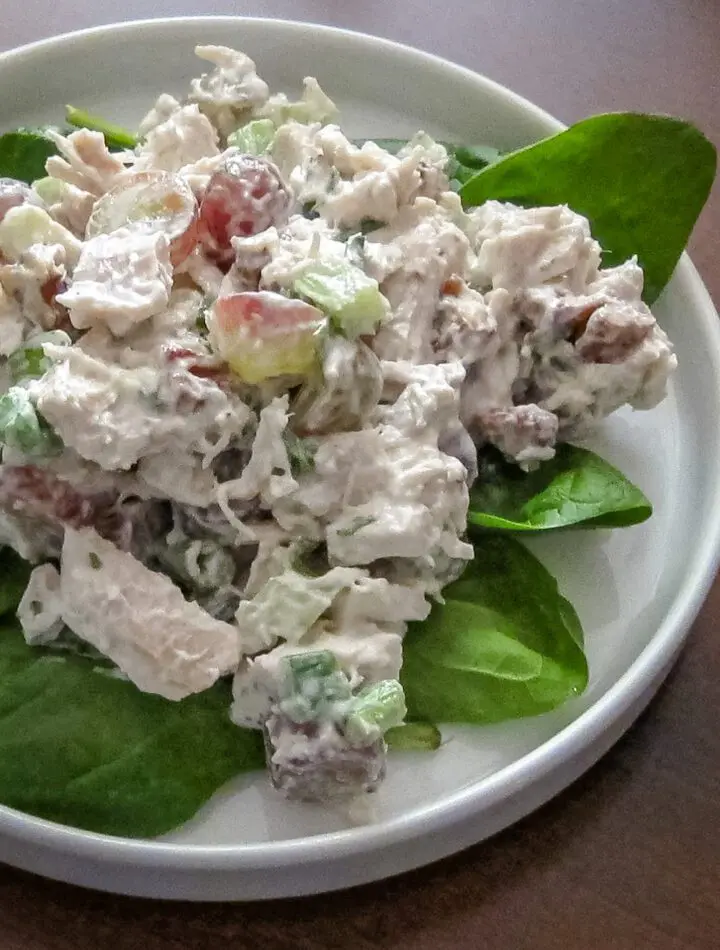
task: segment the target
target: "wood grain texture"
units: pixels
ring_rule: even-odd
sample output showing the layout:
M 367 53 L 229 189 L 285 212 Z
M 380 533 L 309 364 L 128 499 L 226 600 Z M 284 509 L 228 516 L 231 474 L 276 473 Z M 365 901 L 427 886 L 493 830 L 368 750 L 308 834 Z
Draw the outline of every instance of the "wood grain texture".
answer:
M 380 948 L 520 950 L 716 950 L 720 945 L 720 651 L 720 585 L 716 584 L 694 627 L 691 641 L 665 687 L 635 727 L 600 764 L 551 804 L 495 839 L 432 867 L 390 881 L 330 897 L 254 905 L 179 905 L 118 898 L 74 889 L 0 867 L 0 950 L 95 950 L 106 945 L 116 950 L 179 950 L 225 946 L 238 950 L 373 950 Z M 716 143 L 720 143 L 719 55 L 720 15 L 717 0 L 505 0 L 456 0 L 451 17 L 442 0 L 406 0 L 392 5 L 369 0 L 353 5 L 346 0 L 259 0 L 255 2 L 203 4 L 203 12 L 282 16 L 334 24 L 376 33 L 434 51 L 492 76 L 569 122 L 597 111 L 632 108 L 666 112 L 694 119 Z M 118 18 L 113 6 L 82 0 L 69 5 L 33 0 L 6 9 L 0 46 L 8 47 L 47 35 Z M 691 242 L 692 255 L 716 300 L 720 300 L 720 189 L 716 188 Z M 126 0 L 121 14 L 127 18 L 197 12 L 191 0 Z

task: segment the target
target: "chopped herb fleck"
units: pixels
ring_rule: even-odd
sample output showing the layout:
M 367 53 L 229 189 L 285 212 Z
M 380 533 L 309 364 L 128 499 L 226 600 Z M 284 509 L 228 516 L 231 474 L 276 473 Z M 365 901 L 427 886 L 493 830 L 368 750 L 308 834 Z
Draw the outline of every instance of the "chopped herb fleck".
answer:
M 337 535 L 341 537 L 348 537 L 352 536 L 359 531 L 375 522 L 375 518 L 371 516 L 357 517 L 350 525 L 337 531 Z

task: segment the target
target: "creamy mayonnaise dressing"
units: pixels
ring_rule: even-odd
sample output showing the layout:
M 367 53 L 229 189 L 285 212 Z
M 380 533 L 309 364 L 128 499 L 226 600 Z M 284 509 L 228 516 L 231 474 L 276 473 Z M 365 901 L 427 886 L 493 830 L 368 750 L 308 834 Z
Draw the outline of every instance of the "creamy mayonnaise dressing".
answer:
M 469 487 L 477 474 L 476 445 L 491 443 L 524 468 L 552 457 L 558 441 L 578 436 L 622 404 L 648 409 L 661 400 L 676 362 L 671 345 L 642 300 L 642 272 L 634 259 L 606 270 L 586 219 L 566 207 L 524 209 L 493 201 L 467 213 L 447 184 L 445 147 L 420 133 L 396 156 L 371 142 L 356 146 L 334 122 L 336 109 L 314 79 L 306 79 L 300 101 L 271 95 L 247 55 L 211 45 L 196 51 L 209 65 L 183 102 L 163 93 L 140 125 L 141 142 L 135 150 L 111 154 L 99 132 L 53 133 L 60 155 L 50 158 L 35 201 L 10 209 L 0 222 L 0 357 L 30 346 L 36 332 L 63 328 L 70 343 L 40 342 L 43 370 L 19 383 L 56 439 L 45 454 L 6 445 L 0 470 L 0 539 L 37 564 L 18 612 L 28 643 L 48 643 L 66 627 L 113 661 L 139 688 L 176 700 L 209 687 L 220 676 L 234 674 L 232 719 L 265 730 L 273 769 L 298 768 L 336 753 L 351 771 L 363 760 L 363 788 L 382 778 L 381 748 L 347 753 L 327 723 L 316 732 L 288 731 L 277 710 L 286 656 L 330 650 L 353 689 L 399 676 L 406 624 L 427 617 L 431 601 L 473 556 L 465 535 Z M 288 335 L 298 314 L 296 283 L 315 262 L 341 269 L 349 264 L 377 283 L 383 310 L 374 334 L 345 334 L 321 312 L 314 365 L 247 384 L 234 370 L 239 332 L 261 357 L 262 333 Z M 150 206 L 106 233 L 86 235 L 87 223 L 102 196 L 153 171 L 173 175 L 188 214 L 201 213 L 187 233 L 167 235 Z M 256 120 L 272 124 L 268 154 L 248 158 L 233 138 Z M 258 309 L 276 301 L 269 324 L 250 309 L 222 318 L 213 301 L 250 292 Z M 222 207 L 239 166 L 253 182 L 232 214 Z

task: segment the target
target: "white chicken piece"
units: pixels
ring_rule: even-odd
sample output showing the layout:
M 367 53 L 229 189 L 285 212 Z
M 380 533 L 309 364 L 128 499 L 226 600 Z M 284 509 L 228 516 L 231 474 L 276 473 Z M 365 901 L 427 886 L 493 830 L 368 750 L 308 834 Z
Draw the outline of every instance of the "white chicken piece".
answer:
M 441 170 L 444 159 L 434 166 L 427 158 L 434 154 L 419 144 L 394 157 L 373 143 L 366 143 L 360 148 L 351 144 L 337 126 L 326 126 L 317 131 L 316 142 L 326 162 L 345 176 L 337 180 L 325 198 L 318 206 L 318 210 L 328 222 L 337 227 L 350 228 L 358 226 L 364 219 L 392 223 L 400 210 L 410 205 L 419 197 L 427 196 L 433 201 L 448 183 Z
M 564 206 L 523 208 L 495 201 L 489 201 L 470 212 L 469 237 L 478 257 L 471 272 L 470 283 L 484 290 L 502 288 L 512 290 L 538 286 L 550 282 L 560 282 L 571 291 L 581 292 L 598 271 L 601 248 L 592 237 L 587 219 Z
M 55 178 L 47 177 L 34 183 L 33 188 L 44 202 L 48 212 L 52 218 L 79 238 L 84 238 L 87 223 L 94 206 L 96 200 L 94 195 L 62 180 Z
M 63 311 L 55 305 L 57 293 L 64 285 L 67 272 L 66 267 L 65 250 L 61 244 L 38 244 L 32 245 L 22 253 L 17 263 L 0 265 L 0 284 L 20 305 L 22 314 L 25 320 L 44 330 L 51 330 L 55 327 Z M 8 345 L 3 338 L 3 346 Z M 0 314 L 3 309 L 0 303 Z
M 46 644 L 57 638 L 64 626 L 62 618 L 62 601 L 60 593 L 60 574 L 52 563 L 45 563 L 33 569 L 23 596 L 17 609 L 17 614 L 26 642 L 30 645 Z
M 137 151 L 137 157 L 133 167 L 133 171 L 154 170 L 163 170 L 169 172 L 177 172 L 183 167 L 220 154 L 217 133 L 207 117 L 201 113 L 196 103 L 183 106 L 177 103 L 177 107 L 160 122 L 148 130 L 144 141 Z
M 177 276 L 186 275 L 204 293 L 214 300 L 220 295 L 220 289 L 225 276 L 223 272 L 214 261 L 207 258 L 200 247 L 196 247 L 181 264 L 177 267 L 175 272 Z M 204 182 L 203 188 L 208 183 Z
M 60 551 L 61 539 L 55 525 L 49 524 L 41 519 L 27 516 L 0 508 L 0 545 L 7 545 L 19 554 L 21 558 L 32 563 L 36 563 L 47 558 L 58 558 Z
M 25 331 L 25 322 L 21 308 L 17 300 L 6 292 L 2 276 L 3 268 L 0 267 L 0 356 L 6 357 L 21 345 Z
M 339 631 L 351 635 L 355 629 L 370 622 L 384 625 L 405 624 L 411 621 L 422 621 L 429 615 L 431 607 L 421 587 L 392 583 L 385 578 L 372 578 L 363 573 L 356 580 L 353 585 L 346 588 L 332 605 L 332 619 Z
M 237 520 L 229 504 L 231 500 L 246 501 L 258 496 L 269 505 L 293 491 L 297 484 L 291 473 L 291 465 L 283 435 L 288 423 L 288 396 L 274 398 L 261 412 L 249 462 L 239 478 L 217 485 L 217 500 L 231 523 L 236 524 Z
M 79 530 L 67 529 L 62 553 L 60 579 L 63 620 L 77 636 L 89 643 L 114 662 L 141 690 L 177 700 L 209 688 L 219 677 L 236 670 L 240 657 L 238 635 L 234 626 L 214 619 L 196 604 L 185 600 L 180 590 L 165 576 L 151 571 L 129 554 L 120 550 L 90 528 Z
M 211 381 L 195 377 L 181 369 L 160 370 L 148 366 L 131 369 L 93 357 L 77 347 L 48 346 L 46 352 L 55 362 L 46 375 L 30 384 L 39 410 L 61 437 L 64 443 L 84 458 L 110 471 L 127 470 L 140 459 L 171 451 L 196 452 L 210 460 L 223 449 L 231 437 L 242 432 L 250 417 L 250 411 L 235 397 L 231 397 Z
M 499 350 L 502 341 L 495 316 L 487 305 L 484 295 L 470 287 L 458 276 L 447 281 L 440 299 L 436 318 L 434 322 L 434 337 L 431 344 L 436 363 L 459 361 L 467 367 L 481 359 L 488 359 Z
M 153 448 L 159 449 L 162 436 L 180 428 L 182 421 L 162 417 L 156 408 L 153 412 L 151 395 L 157 384 L 157 373 L 150 371 L 131 371 L 95 358 L 74 347 L 64 348 L 56 347 L 53 354 L 57 359 L 48 373 L 32 385 L 38 408 L 62 438 L 64 444 L 74 449 L 84 458 L 97 464 L 108 471 L 128 469 Z
M 381 366 L 386 388 L 401 385 L 402 390 L 392 405 L 379 407 L 372 421 L 392 426 L 403 434 L 424 443 L 435 446 L 442 435 L 457 418 L 460 388 L 465 378 L 465 371 L 461 362 L 456 361 L 439 364 L 415 364 L 405 361 L 382 361 Z
M 137 133 L 139 138 L 143 139 L 154 129 L 165 122 L 183 106 L 173 95 L 165 93 L 161 93 L 153 106 L 146 114 L 140 122 L 138 126 Z
M 468 239 L 453 220 L 454 212 L 427 198 L 418 198 L 411 206 L 403 208 L 390 226 L 373 231 L 365 238 L 364 255 L 366 272 L 380 282 L 380 288 L 392 306 L 392 316 L 381 327 L 373 342 L 373 349 L 381 359 L 428 363 L 433 361 L 434 322 L 445 282 L 453 275 L 464 271 L 469 249 Z
M 296 120 L 303 123 L 318 123 L 323 124 L 329 122 L 337 116 L 338 110 L 335 104 L 320 86 L 316 78 L 312 77 L 304 77 L 301 99 L 292 103 L 284 93 L 280 93 L 270 96 L 267 102 L 255 113 L 260 117 L 271 119 L 278 128 L 290 120 Z
M 254 244 L 258 251 L 265 253 L 269 259 L 262 267 L 260 285 L 263 289 L 279 289 L 286 292 L 291 290 L 294 281 L 305 272 L 309 258 L 340 263 L 347 259 L 347 243 L 337 239 L 336 232 L 321 217 L 310 220 L 296 214 L 279 233 L 275 228 L 270 228 L 255 240 Z M 242 244 L 235 242 L 236 251 L 241 251 Z
M 162 311 L 168 304 L 172 280 L 172 270 L 167 237 L 160 233 L 144 233 L 124 228 L 106 235 L 101 234 L 85 243 L 68 289 L 57 297 L 57 301 L 68 308 L 72 324 L 79 329 L 89 328 L 98 323 L 105 323 L 114 335 L 122 336 L 137 324 Z
M 305 124 L 295 121 L 289 121 L 280 126 L 276 133 L 271 149 L 271 157 L 294 196 L 298 207 L 324 200 L 329 189 L 333 174 L 332 166 L 323 159 L 322 150 L 315 140 L 320 127 L 319 123 Z
M 658 404 L 666 393 L 667 381 L 678 363 L 667 336 L 657 324 L 651 312 L 639 299 L 630 303 L 604 294 L 580 300 L 577 304 L 568 299 L 549 309 L 537 331 L 527 339 L 536 352 L 530 383 L 542 408 L 557 415 L 560 431 L 565 438 L 583 437 L 598 422 L 626 403 L 638 409 L 648 409 Z M 555 340 L 549 341 L 545 335 L 549 325 L 556 325 L 565 308 L 571 313 L 580 311 L 581 324 L 574 333 L 575 340 L 565 339 L 557 329 Z
M 119 183 L 120 178 L 126 173 L 126 167 L 121 159 L 109 151 L 102 133 L 85 129 L 81 129 L 64 136 L 50 129 L 46 133 L 53 141 L 60 152 L 60 156 L 52 156 L 47 159 L 46 168 L 48 175 L 66 182 L 84 191 L 99 197 Z
M 167 307 L 132 329 L 123 339 L 123 347 L 119 349 L 117 340 L 101 325 L 91 332 L 102 333 L 107 345 L 102 357 L 109 360 L 116 360 L 128 367 L 148 365 L 157 367 L 166 361 L 169 346 L 189 350 L 200 355 L 207 355 L 207 349 L 198 332 L 197 322 L 203 299 L 202 294 L 195 290 L 175 286 L 170 295 Z M 90 352 L 84 342 L 91 336 L 87 334 L 83 339 L 83 349 Z
M 242 117 L 251 110 L 259 108 L 269 99 L 269 87 L 257 74 L 255 63 L 243 53 L 227 47 L 207 45 L 195 47 L 195 52 L 198 57 L 214 65 L 215 69 L 191 81 L 189 100 L 197 104 L 224 138 L 241 125 Z
M 383 423 L 372 429 L 331 435 L 323 439 L 315 455 L 314 471 L 303 478 L 297 490 L 273 504 L 273 516 L 288 531 L 298 530 L 300 524 L 311 538 L 307 524 L 302 521 L 302 513 L 324 525 L 330 563 L 351 566 L 368 564 L 379 559 L 395 557 L 432 558 L 434 551 L 443 550 L 449 557 L 468 559 L 472 557 L 472 547 L 458 539 L 464 532 L 468 500 L 465 468 L 461 462 L 442 453 L 430 439 L 426 442 L 405 434 L 390 424 Z

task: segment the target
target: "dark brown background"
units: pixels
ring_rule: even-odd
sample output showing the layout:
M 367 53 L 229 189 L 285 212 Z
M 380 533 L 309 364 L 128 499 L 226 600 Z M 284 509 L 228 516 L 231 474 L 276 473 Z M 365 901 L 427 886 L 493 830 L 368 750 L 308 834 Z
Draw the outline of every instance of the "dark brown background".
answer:
M 368 950 L 372 948 L 523 950 L 718 950 L 720 941 L 720 652 L 715 628 L 720 618 L 720 585 L 716 585 L 693 629 L 691 640 L 674 673 L 644 716 L 603 762 L 554 802 L 506 833 L 453 859 L 391 881 L 330 897 L 260 905 L 176 905 L 104 896 L 45 881 L 0 866 L 0 949 L 5 950 L 94 950 L 107 944 L 115 950 L 174 950 L 226 946 L 235 950 Z M 672 113 L 693 119 L 720 145 L 720 0 L 455 0 L 269 0 L 265 3 L 194 4 L 180 0 L 124 0 L 124 18 L 194 13 L 241 13 L 311 20 L 372 32 L 427 49 L 480 71 L 524 94 L 567 123 L 597 111 L 632 108 Z M 112 5 L 90 0 L 5 2 L 0 48 L 116 18 Z M 716 300 L 720 300 L 720 191 L 717 187 L 692 240 L 691 253 Z

